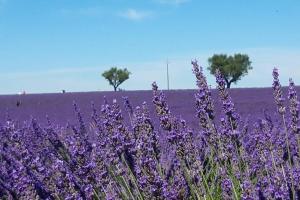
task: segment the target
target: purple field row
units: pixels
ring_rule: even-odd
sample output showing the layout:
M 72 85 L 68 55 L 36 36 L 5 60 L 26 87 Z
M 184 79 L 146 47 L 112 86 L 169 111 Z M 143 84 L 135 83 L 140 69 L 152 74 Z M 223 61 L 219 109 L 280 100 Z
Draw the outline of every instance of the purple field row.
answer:
M 92 109 L 91 107 L 92 101 L 98 108 L 103 102 L 105 96 L 110 103 L 115 98 L 122 106 L 123 103 L 122 97 L 127 96 L 134 107 L 140 105 L 145 101 L 148 103 L 152 118 L 156 119 L 154 107 L 152 103 L 152 91 L 124 91 L 120 92 L 83 92 L 59 94 L 37 94 L 15 95 L 0 95 L 0 121 L 4 121 L 8 114 L 13 120 L 21 121 L 30 120 L 32 117 L 37 119 L 41 123 L 45 123 L 47 114 L 53 122 L 58 125 L 66 125 L 68 122 L 72 124 L 78 122 L 74 113 L 73 101 L 75 101 L 78 105 L 84 117 L 85 121 L 89 122 L 91 119 Z M 244 119 L 249 117 L 249 121 L 254 121 L 264 116 L 264 109 L 272 116 L 275 111 L 276 113 L 275 104 L 272 98 L 272 88 L 250 88 L 248 89 L 231 89 L 230 93 L 235 104 L 238 112 L 242 117 Z M 171 90 L 169 91 L 164 91 L 170 107 L 170 109 L 175 115 L 180 116 L 187 121 L 190 127 L 196 129 L 199 127 L 198 119 L 195 116 L 195 100 L 194 96 L 197 90 Z M 216 115 L 220 115 L 221 109 L 216 90 L 212 90 L 212 96 L 214 100 Z M 287 94 L 287 88 L 283 88 L 284 94 Z M 300 92 L 300 87 L 296 89 Z

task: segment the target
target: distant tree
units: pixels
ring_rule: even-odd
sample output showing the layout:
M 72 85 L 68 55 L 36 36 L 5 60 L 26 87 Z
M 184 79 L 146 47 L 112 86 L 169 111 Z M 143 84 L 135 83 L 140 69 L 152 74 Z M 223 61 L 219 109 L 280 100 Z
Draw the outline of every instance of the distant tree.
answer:
M 102 75 L 107 81 L 108 79 L 109 84 L 113 86 L 114 87 L 114 91 L 117 91 L 117 89 L 125 80 L 129 79 L 129 75 L 131 74 L 126 68 L 122 69 L 118 69 L 117 67 L 113 67 L 109 70 L 104 72 Z
M 228 56 L 225 54 L 216 54 L 209 58 L 208 60 L 209 64 L 208 69 L 210 73 L 215 75 L 216 70 L 219 69 L 225 80 L 227 85 L 227 89 L 231 87 L 231 83 L 235 83 L 248 73 L 249 72 L 247 71 L 252 69 L 251 62 L 249 59 L 248 55 L 244 54 L 236 54 L 233 56 Z

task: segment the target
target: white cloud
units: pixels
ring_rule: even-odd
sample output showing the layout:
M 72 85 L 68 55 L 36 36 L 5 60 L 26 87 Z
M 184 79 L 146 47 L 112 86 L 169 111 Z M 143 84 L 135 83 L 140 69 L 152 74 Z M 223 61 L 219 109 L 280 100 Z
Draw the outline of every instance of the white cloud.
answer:
M 153 12 L 149 11 L 141 11 L 134 9 L 130 8 L 132 9 L 129 9 L 124 12 L 119 14 L 121 16 L 130 20 L 139 21 L 153 16 Z
M 156 2 L 163 4 L 177 5 L 176 6 L 189 2 L 191 0 L 156 0 Z
M 150 18 L 154 16 L 154 12 L 150 11 L 133 9 L 134 8 L 130 8 L 121 12 L 115 12 L 110 10 L 106 10 L 100 7 L 86 7 L 88 8 L 70 9 L 61 9 L 60 8 L 59 13 L 66 16 L 85 16 L 92 17 L 111 16 L 115 16 L 115 15 L 131 20 L 135 21 L 139 21 L 143 20 L 147 18 Z M 1 6 L 1 1 L 7 1 L 5 0 L 0 0 L 0 4 Z

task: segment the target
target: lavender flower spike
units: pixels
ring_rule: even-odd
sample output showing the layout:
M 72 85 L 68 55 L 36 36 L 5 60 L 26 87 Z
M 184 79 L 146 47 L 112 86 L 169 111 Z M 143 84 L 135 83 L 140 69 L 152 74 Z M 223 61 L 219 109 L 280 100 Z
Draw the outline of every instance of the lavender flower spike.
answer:
M 281 85 L 279 79 L 279 75 L 278 70 L 279 69 L 275 68 L 273 70 L 272 76 L 273 74 L 273 87 L 274 93 L 273 91 L 275 102 L 276 103 L 279 114 L 285 114 L 286 110 L 286 109 L 284 105 L 285 98 L 284 100 L 281 88 Z
M 202 71 L 203 71 L 202 67 L 198 65 L 197 60 L 195 60 L 191 62 L 193 66 L 193 73 L 195 74 L 197 81 L 197 85 L 199 89 L 198 92 L 195 96 L 196 100 L 197 112 L 197 117 L 199 117 L 200 119 L 200 121 L 207 121 L 204 119 L 201 118 L 207 118 L 206 116 L 208 116 L 212 121 L 214 118 L 214 109 L 213 102 L 211 96 L 211 92 L 207 84 L 207 82 L 205 76 L 204 76 Z M 205 123 L 201 124 L 202 126 L 206 124 Z
M 231 125 L 231 129 L 235 131 L 238 127 L 238 122 L 239 116 L 236 112 L 234 103 L 233 103 L 229 94 L 227 90 L 226 89 L 226 82 L 221 73 L 217 68 L 216 73 L 216 81 L 218 85 L 217 90 L 218 88 L 220 98 L 221 98 L 223 110 L 227 118 L 228 123 Z
M 295 88 L 295 85 L 292 79 L 289 79 L 289 92 L 288 96 L 290 107 L 289 105 L 289 109 L 291 114 L 291 124 L 290 126 L 293 131 L 295 134 L 299 134 L 300 129 L 298 124 L 299 122 L 299 103 L 297 95 Z

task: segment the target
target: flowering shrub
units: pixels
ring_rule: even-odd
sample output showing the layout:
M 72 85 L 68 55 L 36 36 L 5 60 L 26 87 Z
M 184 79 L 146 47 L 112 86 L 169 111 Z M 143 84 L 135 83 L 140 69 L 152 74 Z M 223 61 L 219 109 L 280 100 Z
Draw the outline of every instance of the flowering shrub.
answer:
M 74 102 L 74 108 L 78 121 L 78 126 L 57 127 L 48 120 L 48 125 L 41 127 L 35 119 L 22 125 L 10 119 L 0 126 L 0 199 L 138 199 L 165 199 L 169 200 L 186 199 L 248 199 L 300 199 L 300 149 L 299 104 L 293 80 L 289 81 L 288 108 L 282 91 L 277 68 L 273 70 L 273 81 L 274 99 L 277 106 L 277 121 L 272 121 L 270 116 L 260 119 L 252 126 L 243 121 L 237 112 L 227 89 L 226 84 L 220 72 L 216 71 L 216 81 L 223 114 L 220 119 L 216 117 L 211 93 L 202 70 L 196 61 L 192 61 L 193 71 L 197 81 L 198 90 L 195 96 L 195 116 L 199 119 L 200 131 L 194 131 L 188 127 L 186 121 L 171 112 L 163 92 L 159 91 L 156 83 L 152 83 L 153 100 L 160 126 L 155 127 L 149 113 L 149 109 L 146 102 L 134 109 L 128 98 L 124 97 L 124 107 L 130 122 L 130 127 L 126 124 L 119 104 L 115 101 L 110 103 L 105 99 L 100 108 L 93 105 L 92 124 L 86 124 L 78 107 Z

